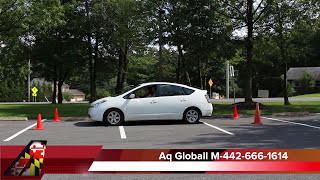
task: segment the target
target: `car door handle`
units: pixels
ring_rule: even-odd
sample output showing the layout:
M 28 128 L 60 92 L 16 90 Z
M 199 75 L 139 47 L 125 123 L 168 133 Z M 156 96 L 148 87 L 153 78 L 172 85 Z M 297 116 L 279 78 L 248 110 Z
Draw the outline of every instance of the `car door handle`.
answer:
M 154 101 L 149 102 L 152 104 L 158 103 L 157 102 L 153 100 Z

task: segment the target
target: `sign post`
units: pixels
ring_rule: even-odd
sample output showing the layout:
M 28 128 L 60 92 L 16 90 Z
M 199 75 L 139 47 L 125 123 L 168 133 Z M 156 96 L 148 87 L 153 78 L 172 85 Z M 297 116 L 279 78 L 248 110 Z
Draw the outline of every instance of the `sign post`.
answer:
M 210 96 L 209 96 L 212 100 L 212 95 L 211 91 L 213 83 L 212 79 L 210 79 L 208 83 L 209 83 L 210 87 Z
M 34 98 L 34 102 L 36 102 L 36 98 L 38 90 L 35 86 L 34 88 L 33 86 L 32 91 L 33 92 L 32 95 Z
M 234 98 L 234 105 L 235 103 L 235 92 L 234 79 L 234 67 L 232 66 L 230 66 L 230 75 L 232 78 L 233 94 Z

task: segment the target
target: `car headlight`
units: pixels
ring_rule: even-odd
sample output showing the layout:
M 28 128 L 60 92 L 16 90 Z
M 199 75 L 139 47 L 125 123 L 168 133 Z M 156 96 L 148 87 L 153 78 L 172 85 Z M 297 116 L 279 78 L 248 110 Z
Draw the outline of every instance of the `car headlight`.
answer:
M 103 100 L 95 104 L 94 105 L 93 107 L 95 108 L 106 102 L 107 102 L 107 100 Z

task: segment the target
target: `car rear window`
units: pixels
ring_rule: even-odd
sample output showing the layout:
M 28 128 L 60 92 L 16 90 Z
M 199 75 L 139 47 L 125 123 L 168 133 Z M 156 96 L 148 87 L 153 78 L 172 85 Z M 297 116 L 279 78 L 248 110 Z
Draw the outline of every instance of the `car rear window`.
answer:
M 193 93 L 194 91 L 194 90 L 187 88 L 184 87 L 182 88 L 185 94 L 185 95 L 189 95 Z

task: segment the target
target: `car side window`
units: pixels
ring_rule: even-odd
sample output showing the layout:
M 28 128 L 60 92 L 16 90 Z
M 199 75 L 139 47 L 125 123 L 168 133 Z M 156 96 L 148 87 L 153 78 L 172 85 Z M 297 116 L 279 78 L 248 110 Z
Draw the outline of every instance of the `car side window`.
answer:
M 134 95 L 135 93 L 135 98 L 141 98 L 156 97 L 157 87 L 156 85 L 150 85 L 152 86 L 147 86 L 140 88 L 133 92 Z
M 184 91 L 183 91 L 182 87 L 177 86 L 173 85 L 160 85 L 159 88 L 159 95 L 162 96 L 172 96 L 181 95 L 185 95 Z
M 184 87 L 182 88 L 185 94 L 188 95 L 192 94 L 194 91 L 194 90 L 187 88 Z

